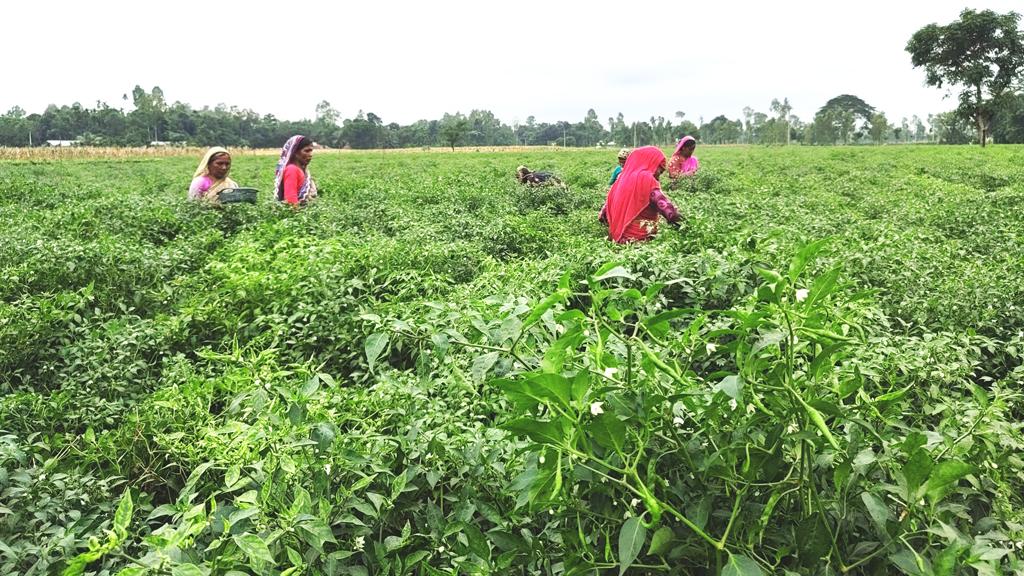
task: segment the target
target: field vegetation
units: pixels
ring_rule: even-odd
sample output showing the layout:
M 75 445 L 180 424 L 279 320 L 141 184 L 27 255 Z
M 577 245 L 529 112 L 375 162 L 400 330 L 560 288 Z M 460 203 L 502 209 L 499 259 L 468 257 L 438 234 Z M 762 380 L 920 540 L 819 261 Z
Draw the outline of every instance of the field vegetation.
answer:
M 1024 574 L 1024 174 L 1024 148 L 891 147 L 877 148 L 700 148 L 702 172 L 670 194 L 684 215 L 684 225 L 645 245 L 613 246 L 596 220 L 615 152 L 346 153 L 318 156 L 311 166 L 322 196 L 316 204 L 297 211 L 269 202 L 273 158 L 239 154 L 231 177 L 266 194 L 259 204 L 207 209 L 184 201 L 196 157 L 0 161 L 0 574 L 236 575 L 497 574 L 982 574 Z M 571 189 L 520 188 L 511 176 L 517 164 L 556 171 Z

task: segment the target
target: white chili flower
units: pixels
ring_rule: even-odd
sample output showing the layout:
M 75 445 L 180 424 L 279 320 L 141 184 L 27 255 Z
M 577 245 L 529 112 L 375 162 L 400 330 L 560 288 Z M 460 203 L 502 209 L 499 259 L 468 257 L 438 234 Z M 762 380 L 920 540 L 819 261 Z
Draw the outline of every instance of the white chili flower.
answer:
M 673 424 L 677 427 L 683 427 L 685 423 L 685 419 L 679 416 L 675 416 L 673 419 Z
M 809 289 L 797 289 L 796 292 L 796 301 L 800 302 L 804 301 L 807 297 L 809 293 Z
M 604 413 L 603 406 L 604 402 L 593 402 L 590 406 L 590 412 L 593 416 L 597 416 Z
M 540 464 L 544 464 L 545 462 L 545 457 L 543 454 L 538 457 L 538 461 Z
M 706 350 L 707 354 L 711 354 L 715 352 L 717 350 L 717 346 L 716 344 L 712 342 L 707 342 L 705 348 L 706 346 Z
M 608 378 L 612 378 L 615 374 L 619 372 L 620 371 L 616 368 L 612 367 L 606 367 L 603 372 L 604 377 Z
M 365 544 L 365 537 L 361 535 L 355 537 L 353 543 L 353 547 L 355 551 L 363 551 Z
M 734 398 L 729 401 L 729 405 L 731 410 L 735 411 L 738 405 L 738 401 Z
M 756 408 L 752 403 L 748 403 L 746 406 L 746 411 L 748 415 L 751 415 L 755 413 L 756 409 Z

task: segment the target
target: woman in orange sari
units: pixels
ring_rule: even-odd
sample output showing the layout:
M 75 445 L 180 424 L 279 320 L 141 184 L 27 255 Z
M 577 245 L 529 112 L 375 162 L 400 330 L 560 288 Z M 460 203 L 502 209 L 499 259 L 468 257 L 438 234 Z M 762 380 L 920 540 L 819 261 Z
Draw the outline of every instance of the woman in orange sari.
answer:
M 600 220 L 609 226 L 609 238 L 618 243 L 650 240 L 657 232 L 659 215 L 664 216 L 670 224 L 677 226 L 680 219 L 679 212 L 663 193 L 658 179 L 666 167 L 666 157 L 659 148 L 652 146 L 637 148 L 629 154 L 621 174 L 608 193 L 606 203 L 599 216 Z

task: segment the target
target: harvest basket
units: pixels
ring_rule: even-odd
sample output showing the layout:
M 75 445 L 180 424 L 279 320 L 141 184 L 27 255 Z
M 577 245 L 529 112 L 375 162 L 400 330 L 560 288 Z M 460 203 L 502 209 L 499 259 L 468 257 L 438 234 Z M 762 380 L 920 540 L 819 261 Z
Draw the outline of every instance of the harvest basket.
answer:
M 230 188 L 222 191 L 218 194 L 218 201 L 221 203 L 256 203 L 258 190 L 254 188 Z

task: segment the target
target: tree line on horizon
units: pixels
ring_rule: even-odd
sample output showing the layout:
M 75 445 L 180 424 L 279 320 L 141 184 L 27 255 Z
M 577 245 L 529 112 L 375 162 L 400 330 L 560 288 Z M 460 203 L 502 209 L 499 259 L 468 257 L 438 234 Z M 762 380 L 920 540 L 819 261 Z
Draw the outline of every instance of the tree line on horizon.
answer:
M 511 145 L 614 146 L 670 145 L 687 133 L 707 144 L 871 144 L 923 142 L 951 144 L 1024 143 L 1024 33 L 1019 29 L 1020 14 L 964 9 L 957 20 L 947 25 L 929 24 L 913 34 L 906 47 L 914 67 L 925 70 L 925 84 L 957 93 L 957 108 L 922 119 L 915 115 L 897 122 L 855 95 L 843 94 L 828 100 L 808 123 L 793 115 L 789 98 L 773 99 L 767 113 L 745 107 L 741 118 L 731 119 L 724 115 L 694 123 L 680 110 L 670 117 L 659 116 L 627 123 L 622 112 L 603 123 L 591 108 L 580 122 L 538 123 L 532 115 L 522 124 L 507 125 L 488 110 L 449 114 L 434 120 L 420 120 L 408 125 L 389 123 L 370 111 L 345 119 L 327 100 L 317 105 L 314 120 L 288 121 L 227 105 L 197 109 L 179 101 L 169 104 L 159 86 L 147 91 L 136 85 L 131 95 L 129 112 L 98 101 L 95 107 L 50 105 L 43 113 L 28 114 L 17 105 L 0 117 L 0 147 L 36 146 L 53 140 L 99 146 L 140 146 L 159 143 L 265 148 L 279 147 L 290 135 L 305 134 L 326 147 L 362 149 L 449 146 L 507 146 Z
M 694 123 L 680 110 L 670 117 L 653 116 L 646 120 L 628 121 L 621 112 L 602 123 L 593 108 L 579 121 L 537 122 L 532 115 L 523 123 L 507 124 L 487 110 L 448 114 L 433 120 L 421 120 L 405 125 L 387 123 L 372 111 L 345 118 L 326 100 L 317 105 L 315 118 L 296 121 L 280 120 L 273 115 L 225 105 L 196 109 L 183 102 L 167 103 L 160 87 L 147 91 L 137 85 L 130 96 L 131 110 L 123 110 L 98 101 L 92 109 L 77 103 L 62 106 L 50 105 L 41 113 L 29 114 L 17 106 L 0 116 L 0 147 L 41 146 L 52 140 L 92 146 L 143 146 L 160 143 L 202 146 L 222 145 L 235 147 L 276 148 L 291 135 L 301 133 L 328 147 L 353 149 L 476 146 L 551 145 L 568 147 L 670 145 L 686 133 L 707 144 L 807 144 L 820 145 L 910 143 L 962 144 L 977 141 L 971 121 L 955 111 L 891 121 L 883 113 L 855 95 L 840 95 L 826 102 L 808 123 L 793 114 L 788 98 L 773 100 L 767 112 L 745 107 L 742 116 L 734 119 L 721 115 Z M 990 140 L 999 143 L 1024 143 L 1024 92 L 1007 99 L 990 121 Z

